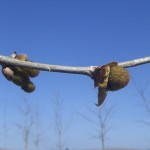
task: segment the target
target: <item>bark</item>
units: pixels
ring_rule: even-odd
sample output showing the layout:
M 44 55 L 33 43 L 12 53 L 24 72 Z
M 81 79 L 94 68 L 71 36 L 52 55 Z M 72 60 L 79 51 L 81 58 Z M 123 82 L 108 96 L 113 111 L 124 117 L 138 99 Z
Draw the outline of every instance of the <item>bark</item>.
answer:
M 31 68 L 43 71 L 56 72 L 66 73 L 79 74 L 86 75 L 92 78 L 92 77 L 94 70 L 97 66 L 80 67 L 70 66 L 54 65 L 38 63 L 25 61 L 16 60 L 6 56 L 0 56 L 0 63 L 3 67 L 3 65 L 7 65 L 23 67 Z M 125 68 L 132 67 L 145 64 L 148 63 L 150 63 L 150 56 L 147 56 L 147 57 L 131 60 L 124 62 L 120 62 L 119 65 Z

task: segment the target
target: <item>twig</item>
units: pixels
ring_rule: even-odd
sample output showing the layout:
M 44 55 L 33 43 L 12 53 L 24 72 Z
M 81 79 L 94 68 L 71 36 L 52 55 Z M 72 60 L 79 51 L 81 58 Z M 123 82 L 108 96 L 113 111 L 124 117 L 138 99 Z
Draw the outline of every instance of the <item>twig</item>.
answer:
M 90 77 L 92 77 L 94 70 L 97 66 L 82 67 L 66 66 L 57 65 L 53 65 L 38 63 L 33 62 L 21 61 L 14 59 L 11 58 L 6 56 L 0 56 L 0 64 L 4 64 L 12 66 L 16 66 L 23 67 L 31 68 L 44 71 L 57 72 L 67 73 L 78 74 L 86 75 Z M 128 61 L 119 63 L 119 65 L 125 68 L 132 67 L 139 65 L 146 64 L 146 63 L 150 63 L 150 56 L 142 58 L 141 58 Z
M 119 65 L 125 68 L 132 67 L 145 64 L 148 63 L 150 63 L 150 56 L 147 56 L 147 57 L 136 59 L 124 62 L 119 63 Z

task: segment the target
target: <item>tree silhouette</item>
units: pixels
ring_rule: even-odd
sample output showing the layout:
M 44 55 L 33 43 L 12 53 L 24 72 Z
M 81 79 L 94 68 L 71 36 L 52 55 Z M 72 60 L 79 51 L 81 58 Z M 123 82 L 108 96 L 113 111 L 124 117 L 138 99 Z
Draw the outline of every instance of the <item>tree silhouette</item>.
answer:
M 105 150 L 106 149 L 106 145 L 107 135 L 111 128 L 110 122 L 109 122 L 112 116 L 114 111 L 114 107 L 112 106 L 106 107 L 106 105 L 101 106 L 103 107 L 99 107 L 99 109 L 97 111 L 93 110 L 90 108 L 87 109 L 92 113 L 92 117 L 87 116 L 83 114 L 80 114 L 83 118 L 96 127 L 96 133 L 92 134 L 91 138 L 94 138 L 99 140 L 101 145 L 101 150 Z M 95 119 L 92 118 L 96 118 L 96 122 Z
M 65 135 L 69 128 L 71 124 L 72 120 L 72 115 L 70 116 L 70 120 L 67 120 L 67 122 L 64 121 L 64 119 L 63 115 L 64 111 L 63 106 L 64 102 L 61 98 L 60 94 L 59 93 L 55 94 L 54 103 L 54 118 L 55 132 L 57 139 L 56 149 L 59 150 L 65 149 L 64 148 L 66 140 Z
M 23 107 L 19 106 L 18 107 L 19 112 L 22 116 L 23 118 L 23 122 L 15 123 L 16 126 L 22 133 L 24 145 L 24 150 L 29 150 L 29 146 L 31 134 L 31 130 L 34 124 L 34 119 L 32 110 L 30 105 L 28 101 L 28 99 L 24 98 L 23 100 L 24 104 Z

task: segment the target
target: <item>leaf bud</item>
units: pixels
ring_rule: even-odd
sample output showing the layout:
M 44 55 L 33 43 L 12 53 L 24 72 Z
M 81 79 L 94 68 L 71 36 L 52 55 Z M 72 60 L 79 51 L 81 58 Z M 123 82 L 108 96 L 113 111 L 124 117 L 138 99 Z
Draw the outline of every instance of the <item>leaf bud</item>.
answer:
M 35 86 L 30 80 L 27 84 L 21 87 L 22 89 L 23 90 L 28 93 L 30 93 L 34 91 L 35 90 Z

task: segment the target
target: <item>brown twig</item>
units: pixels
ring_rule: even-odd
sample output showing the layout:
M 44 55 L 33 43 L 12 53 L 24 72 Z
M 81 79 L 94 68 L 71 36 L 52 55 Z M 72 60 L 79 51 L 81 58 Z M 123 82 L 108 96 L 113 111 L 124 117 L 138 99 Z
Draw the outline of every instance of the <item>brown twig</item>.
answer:
M 11 58 L 6 56 L 0 56 L 0 64 L 4 65 L 4 64 L 12 66 L 16 66 L 23 67 L 31 68 L 44 71 L 55 72 L 70 73 L 75 74 L 79 74 L 86 75 L 92 78 L 92 77 L 94 70 L 97 66 L 82 67 L 66 66 L 57 65 L 53 65 L 38 63 L 33 62 L 21 61 L 14 59 Z M 128 61 L 119 63 L 119 65 L 125 68 L 132 67 L 139 65 L 146 64 L 146 63 L 150 63 L 150 56 L 142 58 L 141 58 Z

